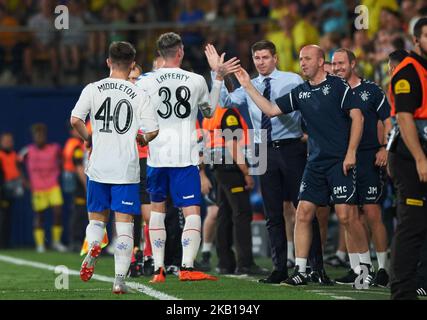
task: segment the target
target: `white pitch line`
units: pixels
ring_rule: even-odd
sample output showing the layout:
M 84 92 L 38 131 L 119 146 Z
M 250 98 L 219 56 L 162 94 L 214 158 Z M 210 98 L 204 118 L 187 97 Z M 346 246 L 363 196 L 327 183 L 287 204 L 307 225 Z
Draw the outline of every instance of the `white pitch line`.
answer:
M 374 294 L 381 295 L 390 296 L 390 293 L 377 291 L 371 290 L 360 290 L 354 289 L 356 290 L 335 290 L 336 293 L 350 293 L 363 294 L 367 294 L 365 293 L 376 295 Z M 311 292 L 315 293 L 319 293 L 326 292 L 323 290 L 311 290 Z
M 346 296 L 341 296 L 335 295 L 338 293 L 332 292 L 322 292 L 318 291 L 308 290 L 308 292 L 311 292 L 319 295 L 331 297 L 338 300 L 354 300 L 356 299 Z
M 56 289 L 39 289 L 35 290 L 1 290 L 0 293 L 4 294 L 11 293 L 31 293 L 50 292 L 58 292 L 58 290 Z M 95 292 L 108 291 L 112 291 L 109 289 L 96 288 L 92 288 L 90 289 L 69 289 L 66 291 L 73 292 L 85 292 L 90 291 Z
M 355 300 L 354 298 L 343 296 L 333 295 L 338 293 L 334 292 L 329 292 L 321 290 L 308 290 L 306 291 L 311 292 L 320 295 L 331 297 L 338 300 Z M 257 279 L 248 275 L 224 275 L 225 277 L 234 279 L 250 281 L 256 281 L 257 283 Z M 277 285 L 273 285 L 276 286 L 285 287 L 279 284 Z
M 332 295 L 331 297 L 336 299 L 339 300 L 356 300 L 352 298 L 351 297 L 343 296 L 336 296 Z
M 140 283 L 132 282 L 127 281 L 126 284 L 129 288 L 134 289 L 140 292 L 157 299 L 162 300 L 182 300 L 178 298 L 153 289 Z M 0 261 L 23 266 L 28 266 L 44 270 L 55 271 L 56 266 L 46 264 L 38 262 L 16 258 L 11 257 L 3 255 L 0 255 Z M 94 274 L 92 278 L 93 279 L 104 282 L 114 283 L 114 278 L 100 275 Z M 69 269 L 69 274 L 72 275 L 79 276 L 80 272 L 76 270 Z
M 228 278 L 229 278 L 245 280 L 256 281 L 257 279 L 248 275 L 244 274 L 240 275 L 226 274 L 228 275 L 220 275 Z

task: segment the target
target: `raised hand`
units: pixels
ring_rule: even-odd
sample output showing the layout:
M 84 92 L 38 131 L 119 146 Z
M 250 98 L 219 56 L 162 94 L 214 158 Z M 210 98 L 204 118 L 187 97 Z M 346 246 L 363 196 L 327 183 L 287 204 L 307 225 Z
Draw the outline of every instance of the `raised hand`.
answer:
M 219 76 L 219 80 L 223 80 L 226 75 L 229 74 L 237 72 L 240 68 L 240 60 L 239 60 L 235 57 L 232 58 L 225 62 L 224 61 L 225 53 L 223 53 L 220 58 L 218 65 L 217 72 L 217 79 Z
M 249 75 L 246 70 L 241 67 L 234 73 L 237 79 L 243 88 L 247 88 L 251 83 L 251 80 Z
M 210 67 L 212 71 L 217 72 L 220 60 L 220 57 L 216 50 L 216 49 L 213 45 L 209 44 L 205 47 L 205 54 Z

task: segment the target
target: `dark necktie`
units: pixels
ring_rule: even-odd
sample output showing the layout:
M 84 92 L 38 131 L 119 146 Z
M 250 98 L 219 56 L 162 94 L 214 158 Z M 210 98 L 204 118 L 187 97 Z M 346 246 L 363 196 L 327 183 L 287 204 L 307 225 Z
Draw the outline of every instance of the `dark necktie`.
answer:
M 263 129 L 267 130 L 267 142 L 271 142 L 272 140 L 272 126 L 270 118 L 266 115 L 267 114 L 262 113 L 261 125 L 261 129 Z M 268 100 L 270 100 L 271 90 L 271 82 L 270 84 L 271 78 L 266 77 L 264 80 L 265 90 L 264 88 L 263 96 Z

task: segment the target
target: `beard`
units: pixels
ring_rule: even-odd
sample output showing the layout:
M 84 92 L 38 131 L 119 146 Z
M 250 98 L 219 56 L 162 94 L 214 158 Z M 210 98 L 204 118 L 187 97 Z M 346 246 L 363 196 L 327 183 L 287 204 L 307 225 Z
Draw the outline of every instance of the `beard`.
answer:
M 422 46 L 420 44 L 419 48 L 421 55 L 423 58 L 427 59 L 427 50 L 424 50 Z

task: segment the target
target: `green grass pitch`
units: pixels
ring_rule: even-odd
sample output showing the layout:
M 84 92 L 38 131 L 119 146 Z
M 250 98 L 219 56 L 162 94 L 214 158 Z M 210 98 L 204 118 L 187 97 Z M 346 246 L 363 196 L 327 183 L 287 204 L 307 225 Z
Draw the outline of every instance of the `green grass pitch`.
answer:
M 389 289 L 371 288 L 367 290 L 356 290 L 348 286 L 338 285 L 327 287 L 311 284 L 307 286 L 294 288 L 276 285 L 269 285 L 258 283 L 254 277 L 237 276 L 219 276 L 219 281 L 181 282 L 173 275 L 168 276 L 165 283 L 157 284 L 149 284 L 149 277 L 127 278 L 133 289 L 130 294 L 117 296 L 111 293 L 114 270 L 113 257 L 103 255 L 99 258 L 96 268 L 94 277 L 87 283 L 81 281 L 77 273 L 79 269 L 82 259 L 77 253 L 60 253 L 49 251 L 43 254 L 38 254 L 31 250 L 2 250 L 0 254 L 0 299 L 63 300 L 86 300 L 90 299 L 101 300 L 146 300 L 169 299 L 192 300 L 386 300 L 390 298 Z M 64 284 L 53 268 L 59 265 L 65 265 L 70 271 L 68 289 L 56 289 L 55 283 Z M 347 270 L 328 268 L 327 272 L 333 278 L 344 274 Z M 265 267 L 272 267 L 269 258 L 257 258 L 256 262 Z

